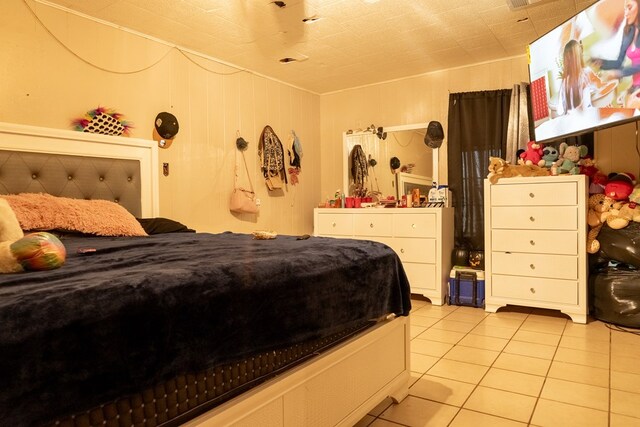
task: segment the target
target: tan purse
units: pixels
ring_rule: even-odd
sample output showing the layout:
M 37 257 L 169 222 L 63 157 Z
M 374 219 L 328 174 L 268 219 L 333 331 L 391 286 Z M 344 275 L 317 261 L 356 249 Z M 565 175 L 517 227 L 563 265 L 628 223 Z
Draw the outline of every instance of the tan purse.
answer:
M 238 186 L 238 177 L 237 164 L 236 164 L 234 188 L 232 195 L 231 195 L 229 208 L 231 212 L 240 213 L 246 213 L 255 214 L 259 213 L 259 207 L 256 202 L 256 197 L 251 180 L 249 175 L 245 157 L 243 151 L 242 154 L 246 170 L 251 188 L 251 191 Z

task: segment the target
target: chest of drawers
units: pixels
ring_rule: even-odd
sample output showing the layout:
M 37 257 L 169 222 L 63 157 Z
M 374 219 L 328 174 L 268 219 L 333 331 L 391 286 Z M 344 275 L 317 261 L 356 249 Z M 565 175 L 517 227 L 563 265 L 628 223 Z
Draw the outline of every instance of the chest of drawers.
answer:
M 588 311 L 587 288 L 586 217 L 588 192 L 585 175 L 502 179 L 492 186 L 487 179 L 484 184 L 485 210 L 485 262 L 486 310 L 494 312 L 499 308 L 508 304 L 557 309 L 570 316 L 574 322 L 586 323 Z
M 446 301 L 448 276 L 451 268 L 451 254 L 453 246 L 453 208 L 361 209 L 333 209 L 315 208 L 314 213 L 314 235 L 319 236 L 373 240 L 386 244 L 398 254 L 410 283 L 412 292 L 429 298 L 434 305 L 441 305 Z

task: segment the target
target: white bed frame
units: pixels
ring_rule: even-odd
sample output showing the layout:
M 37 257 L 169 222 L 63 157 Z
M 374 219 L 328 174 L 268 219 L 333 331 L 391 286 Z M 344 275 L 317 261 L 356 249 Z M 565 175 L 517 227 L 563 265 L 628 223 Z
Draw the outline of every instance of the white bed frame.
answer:
M 384 320 L 372 328 L 288 371 L 188 422 L 187 426 L 302 426 L 309 427 L 352 426 L 386 398 L 391 397 L 394 402 L 401 402 L 408 394 L 410 349 L 409 323 L 407 316 Z M 0 123 L 0 150 L 26 151 L 140 160 L 141 165 L 142 213 L 146 218 L 159 215 L 159 180 L 158 150 L 155 142 L 131 138 L 109 136 L 4 123 Z

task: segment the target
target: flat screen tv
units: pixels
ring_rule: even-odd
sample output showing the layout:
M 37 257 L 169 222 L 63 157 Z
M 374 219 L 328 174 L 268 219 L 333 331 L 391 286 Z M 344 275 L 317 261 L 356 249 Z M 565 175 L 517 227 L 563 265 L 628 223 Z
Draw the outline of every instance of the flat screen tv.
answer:
M 640 40 L 633 40 L 640 27 L 639 0 L 600 0 L 530 44 L 529 49 L 530 56 L 529 65 L 532 116 L 534 121 L 535 139 L 539 142 L 558 140 L 565 137 L 616 125 L 640 118 Z

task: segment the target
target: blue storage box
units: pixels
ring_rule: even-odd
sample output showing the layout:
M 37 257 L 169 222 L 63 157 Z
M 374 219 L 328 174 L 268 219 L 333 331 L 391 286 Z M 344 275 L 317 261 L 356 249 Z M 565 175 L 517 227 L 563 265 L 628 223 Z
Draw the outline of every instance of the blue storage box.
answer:
M 477 307 L 484 307 L 485 295 L 485 288 L 484 271 L 463 267 L 456 266 L 451 271 L 449 279 L 449 305 L 457 305 Z

